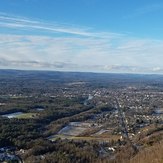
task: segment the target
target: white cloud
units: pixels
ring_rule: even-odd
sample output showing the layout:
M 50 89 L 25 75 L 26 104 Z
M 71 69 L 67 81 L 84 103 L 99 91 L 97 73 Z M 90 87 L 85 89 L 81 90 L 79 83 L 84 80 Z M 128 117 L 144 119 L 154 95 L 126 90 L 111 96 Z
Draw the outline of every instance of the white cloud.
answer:
M 40 31 L 40 29 L 47 31 L 59 33 L 66 33 L 69 35 L 61 35 L 63 36 L 54 35 L 50 36 L 49 34 L 44 35 L 30 35 L 24 34 L 20 35 L 16 34 L 7 34 L 9 35 L 1 34 L 0 37 L 0 68 L 39 69 L 61 70 L 84 71 L 116 72 L 131 72 L 135 73 L 152 72 L 162 72 L 163 68 L 162 64 L 163 56 L 163 40 L 158 40 L 148 39 L 132 38 L 126 35 L 116 33 L 104 32 L 98 32 L 94 30 L 86 28 L 75 28 L 71 26 L 54 24 L 49 24 L 38 21 L 32 20 L 25 18 L 10 16 L 4 14 L 0 14 L 0 28 L 3 28 L 5 26 L 12 29 L 13 28 L 24 30 L 30 30 L 34 29 Z
M 152 70 L 155 72 L 163 71 L 163 69 L 159 67 L 154 67 Z
M 158 67 L 154 69 L 150 67 L 157 67 L 158 65 L 162 66 L 161 60 L 158 56 L 162 57 L 163 49 L 162 51 L 163 42 L 159 42 L 155 43 L 155 41 L 136 40 L 124 41 L 125 38 L 121 38 L 122 40 L 116 42 L 118 42 L 116 46 L 112 46 L 112 41 L 107 39 L 85 38 L 63 37 L 35 36 L 21 35 L 0 35 L 0 67 L 4 67 L 21 68 L 40 69 L 65 70 L 91 71 L 112 72 L 137 72 L 158 71 Z
M 8 28 L 22 30 L 29 30 L 27 31 L 34 30 L 38 30 L 44 32 L 61 33 L 65 33 L 65 34 L 81 36 L 86 37 L 93 37 L 106 38 L 110 38 L 119 37 L 123 34 L 114 33 L 110 32 L 94 32 L 90 31 L 90 28 L 81 27 L 77 27 L 70 25 L 66 24 L 50 23 L 46 23 L 40 20 L 31 20 L 27 18 L 10 15 L 4 13 L 0 13 L 0 27 L 3 28 Z

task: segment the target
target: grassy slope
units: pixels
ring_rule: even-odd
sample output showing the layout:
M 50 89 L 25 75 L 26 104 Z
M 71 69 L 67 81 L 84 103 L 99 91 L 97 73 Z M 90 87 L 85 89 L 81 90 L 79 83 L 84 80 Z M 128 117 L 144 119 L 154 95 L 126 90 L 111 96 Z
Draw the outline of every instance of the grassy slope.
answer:
M 158 143 L 139 152 L 135 157 L 130 160 L 130 163 L 163 163 L 163 141 L 162 141 Z

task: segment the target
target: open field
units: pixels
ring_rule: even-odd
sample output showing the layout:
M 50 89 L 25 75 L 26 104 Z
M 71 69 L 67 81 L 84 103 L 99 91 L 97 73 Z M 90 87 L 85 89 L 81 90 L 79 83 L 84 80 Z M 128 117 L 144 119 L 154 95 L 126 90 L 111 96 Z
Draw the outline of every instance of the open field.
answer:
M 119 138 L 120 140 L 120 136 L 114 135 L 108 135 L 108 137 L 99 137 L 85 136 L 75 136 L 61 135 L 55 135 L 50 137 L 49 136 L 49 140 L 54 141 L 59 138 L 64 140 L 65 139 L 80 141 L 84 140 L 87 141 L 92 141 L 105 142 L 109 142 L 113 140 L 117 141 Z
M 37 115 L 37 113 L 24 113 L 20 115 L 18 115 L 14 118 L 22 119 L 26 119 L 35 118 Z
M 90 125 L 93 123 L 83 122 L 70 122 L 67 126 L 63 127 L 58 133 L 58 134 L 53 135 L 48 138 L 50 140 L 55 141 L 57 138 L 73 140 L 82 140 L 91 141 L 108 142 L 113 140 L 116 141 L 119 139 L 120 139 L 120 135 L 112 135 L 109 130 L 104 130 L 102 129 L 97 132 L 98 133 L 92 134 L 91 135 L 91 130 L 95 129 L 96 128 Z M 84 134 L 84 133 L 88 133 L 86 135 L 82 136 L 80 136 Z M 89 133 L 90 131 L 90 135 Z
M 25 119 L 35 118 L 37 114 L 38 113 L 28 113 L 18 112 L 14 112 L 16 113 L 6 114 L 2 115 L 2 117 L 6 117 L 10 119 L 12 118 Z

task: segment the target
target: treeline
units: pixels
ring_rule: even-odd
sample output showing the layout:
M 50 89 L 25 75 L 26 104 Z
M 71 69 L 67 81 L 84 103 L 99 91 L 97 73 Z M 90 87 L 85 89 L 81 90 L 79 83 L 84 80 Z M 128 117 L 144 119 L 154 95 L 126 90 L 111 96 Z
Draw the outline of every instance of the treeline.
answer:
M 36 104 L 31 108 L 30 109 L 35 111 L 35 108 L 39 107 L 44 106 L 45 110 L 43 111 L 38 112 L 37 116 L 33 118 L 26 119 L 22 119 L 12 118 L 12 119 L 0 117 L 0 147 L 13 145 L 19 148 L 26 148 L 27 144 L 31 141 L 42 137 L 46 138 L 46 134 L 43 134 L 47 131 L 51 130 L 51 128 L 47 128 L 47 124 L 48 125 L 53 122 L 55 123 L 58 120 L 60 120 L 60 126 L 64 125 L 66 121 L 62 121 L 63 118 L 67 118 L 66 122 L 70 121 L 72 116 L 79 115 L 80 117 L 80 113 L 90 110 L 92 108 L 88 106 L 84 106 L 80 103 L 78 98 L 74 98 L 70 99 L 60 99 L 56 100 L 56 103 L 50 105 L 44 101 L 43 100 L 44 105 L 38 105 Z M 9 113 L 15 111 L 21 111 L 23 110 L 16 109 L 8 110 L 6 109 L 5 113 Z M 56 124 L 52 127 L 54 128 L 57 126 Z
M 92 163 L 98 160 L 99 160 L 99 153 L 100 147 L 99 143 L 93 142 L 85 142 L 87 141 L 76 142 L 72 140 L 64 140 L 58 139 L 54 142 L 53 143 L 47 140 L 46 141 L 41 139 L 31 142 L 32 149 L 27 152 L 26 153 L 24 156 L 24 160 L 25 162 L 36 163 L 80 163 Z
M 41 131 L 40 132 L 41 124 L 38 124 L 35 120 L 29 119 L 30 120 L 20 119 L 14 119 L 0 118 L 0 147 L 9 146 L 15 146 L 19 148 L 25 148 L 28 142 L 29 142 L 34 139 L 38 138 L 42 135 L 40 135 Z

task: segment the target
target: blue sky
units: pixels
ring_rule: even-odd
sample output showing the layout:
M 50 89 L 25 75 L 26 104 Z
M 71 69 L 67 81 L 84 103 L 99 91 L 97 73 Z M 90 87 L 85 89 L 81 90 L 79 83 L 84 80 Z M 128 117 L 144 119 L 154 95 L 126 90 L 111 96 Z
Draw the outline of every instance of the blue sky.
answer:
M 111 72 L 124 73 L 163 73 L 163 66 L 162 62 L 163 58 L 163 2 L 160 0 L 104 0 L 1 0 L 0 11 L 0 68 L 4 68 L 44 70 L 71 71 Z

